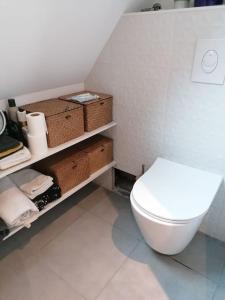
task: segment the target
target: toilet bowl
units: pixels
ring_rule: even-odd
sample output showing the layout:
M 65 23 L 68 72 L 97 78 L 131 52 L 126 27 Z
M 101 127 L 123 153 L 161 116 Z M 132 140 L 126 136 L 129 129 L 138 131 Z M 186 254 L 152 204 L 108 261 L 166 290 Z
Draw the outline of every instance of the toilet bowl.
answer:
M 137 181 L 134 186 L 130 197 L 132 210 L 139 228 L 147 244 L 156 251 L 168 255 L 173 255 L 182 251 L 190 242 L 196 233 L 204 217 L 208 211 L 221 184 L 222 180 L 221 176 L 172 162 L 162 158 L 158 158 L 149 170 L 141 177 Z

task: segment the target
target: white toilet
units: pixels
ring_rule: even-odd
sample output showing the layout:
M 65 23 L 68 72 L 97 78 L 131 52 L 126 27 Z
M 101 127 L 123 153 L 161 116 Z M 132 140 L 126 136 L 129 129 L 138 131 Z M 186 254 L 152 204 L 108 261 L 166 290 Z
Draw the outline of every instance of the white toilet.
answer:
M 179 164 L 160 158 L 158 158 L 149 170 L 141 177 L 137 181 L 134 186 L 130 196 L 133 213 L 140 229 L 146 242 L 150 247 L 159 252 L 168 255 L 173 255 L 182 251 L 190 242 L 199 228 L 203 218 L 208 211 L 221 184 L 222 180 L 221 176 Z

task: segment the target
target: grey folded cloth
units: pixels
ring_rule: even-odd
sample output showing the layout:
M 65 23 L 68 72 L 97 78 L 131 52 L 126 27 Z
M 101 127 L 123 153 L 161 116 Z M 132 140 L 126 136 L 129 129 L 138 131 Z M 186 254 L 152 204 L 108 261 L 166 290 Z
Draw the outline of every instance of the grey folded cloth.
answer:
M 28 198 L 33 200 L 35 198 L 49 189 L 53 184 L 53 178 L 49 176 L 44 175 L 35 170 L 31 169 L 24 169 L 22 170 L 17 172 L 10 175 L 9 176 L 10 178 L 16 185 Z
M 76 101 L 80 103 L 84 103 L 89 101 L 99 99 L 99 96 L 94 94 L 88 93 L 84 93 L 82 94 L 76 95 L 68 98 L 68 100 L 71 100 Z
M 0 243 L 9 233 L 9 229 L 6 223 L 0 218 Z

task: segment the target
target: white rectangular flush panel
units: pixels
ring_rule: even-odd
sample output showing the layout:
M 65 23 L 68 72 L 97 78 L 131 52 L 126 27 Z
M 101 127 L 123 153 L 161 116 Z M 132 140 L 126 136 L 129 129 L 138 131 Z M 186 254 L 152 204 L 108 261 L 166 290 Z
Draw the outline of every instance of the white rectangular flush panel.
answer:
M 214 84 L 220 84 L 220 85 L 224 84 L 225 76 L 225 39 L 200 39 L 197 44 L 192 73 L 192 81 L 194 82 Z

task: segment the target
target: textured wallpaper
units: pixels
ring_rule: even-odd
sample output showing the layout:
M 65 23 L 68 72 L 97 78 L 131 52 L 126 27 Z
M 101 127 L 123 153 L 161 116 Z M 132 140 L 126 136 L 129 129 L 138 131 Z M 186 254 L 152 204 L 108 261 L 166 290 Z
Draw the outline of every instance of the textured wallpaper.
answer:
M 198 38 L 225 38 L 225 7 L 220 8 L 188 10 L 182 12 L 168 11 L 157 13 L 125 15 L 119 23 L 97 61 L 86 82 L 86 88 L 114 94 L 114 118 L 119 125 L 109 134 L 115 139 L 115 158 L 118 164 L 118 168 L 140 176 L 142 163 L 149 167 L 158 156 L 205 170 L 221 174 L 225 174 L 225 85 L 221 86 L 192 83 L 191 78 L 191 72 L 196 43 Z M 222 187 L 200 229 L 210 235 L 225 241 L 225 189 Z

